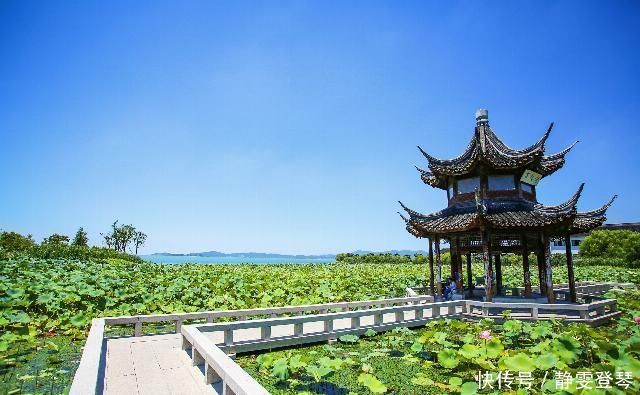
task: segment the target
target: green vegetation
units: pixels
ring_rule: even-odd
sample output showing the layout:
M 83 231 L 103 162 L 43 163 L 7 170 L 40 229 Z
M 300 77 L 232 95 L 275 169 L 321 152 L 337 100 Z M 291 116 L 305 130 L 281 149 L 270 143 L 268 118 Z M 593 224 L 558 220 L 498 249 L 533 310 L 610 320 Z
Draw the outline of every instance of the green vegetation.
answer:
M 497 325 L 491 320 L 471 323 L 448 319 L 433 321 L 420 330 L 397 329 L 378 335 L 369 330 L 364 337 L 340 338 L 340 344 L 297 348 L 238 358 L 238 362 L 273 394 L 314 393 L 352 394 L 387 393 L 411 395 L 453 393 L 468 395 L 479 393 L 517 393 L 521 371 L 526 378 L 530 373 L 532 380 L 532 389 L 526 390 L 523 386 L 518 394 L 543 393 L 572 394 L 613 394 L 638 393 L 640 389 L 640 361 L 638 357 L 640 346 L 640 324 L 633 319 L 640 314 L 640 291 L 615 291 L 609 296 L 616 297 L 626 314 L 616 323 L 603 328 L 592 328 L 583 324 L 564 325 L 557 321 L 531 324 L 509 319 L 502 325 Z M 567 384 L 565 391 L 556 389 L 555 371 L 567 372 L 574 378 L 578 372 L 589 372 L 592 377 L 584 380 L 584 386 L 595 388 L 598 372 L 609 372 L 612 378 L 610 391 L 579 389 L 577 380 Z M 478 388 L 476 377 L 479 371 L 497 376 L 498 371 L 511 371 L 513 382 L 511 390 L 496 391 Z M 628 388 L 616 381 L 616 372 L 629 372 L 633 377 Z M 545 374 L 548 370 L 553 373 L 545 379 Z
M 601 230 L 592 232 L 580 245 L 580 255 L 586 258 L 596 258 L 601 261 L 614 260 L 621 262 L 625 262 L 629 267 L 640 267 L 640 233 L 627 230 Z
M 72 341 L 71 349 L 78 350 L 83 344 L 91 317 L 233 309 L 356 300 L 403 295 L 405 286 L 414 284 L 421 278 L 424 267 L 388 265 L 260 265 L 165 265 L 127 261 L 119 259 L 87 260 L 17 258 L 0 262 L 0 394 L 22 387 L 25 392 L 37 392 L 61 392 L 48 389 L 52 382 L 44 380 L 40 373 L 47 372 L 58 376 L 46 376 L 58 383 L 69 383 L 79 356 L 66 353 L 63 359 L 54 349 Z
M 137 230 L 133 225 L 118 225 L 118 221 L 115 221 L 112 225 L 110 231 L 105 234 L 101 234 L 104 242 L 108 249 L 114 248 L 113 249 L 122 253 L 126 253 L 132 245 L 134 249 L 134 253 L 137 254 L 139 248 L 146 242 L 147 236 L 146 234 Z
M 60 259 L 91 260 L 118 259 L 141 263 L 143 260 L 136 256 L 128 254 L 124 251 L 113 248 L 96 247 L 98 246 L 89 247 L 87 234 L 81 226 L 71 242 L 68 236 L 55 233 L 45 238 L 41 244 L 37 244 L 31 235 L 24 236 L 15 232 L 0 232 L 0 260 L 6 260 L 14 258 L 27 257 L 43 259 Z M 136 231 L 136 233 L 140 233 L 137 240 L 146 240 L 146 235 Z
M 0 232 L 0 393 L 62 393 L 68 388 L 92 317 L 222 310 L 372 299 L 403 296 L 407 286 L 426 285 L 428 276 L 427 258 L 422 256 L 364 255 L 341 254 L 337 264 L 283 265 L 204 265 L 200 264 L 164 265 L 144 262 L 139 258 L 125 253 L 144 243 L 145 235 L 129 225 L 120 225 L 116 222 L 104 238 L 110 240 L 110 248 L 88 247 L 87 233 L 81 227 L 72 239 L 64 235 L 54 234 L 38 245 L 31 237 L 12 232 Z M 452 345 L 435 353 L 434 345 L 415 341 L 381 347 L 380 342 L 392 342 L 394 337 L 409 336 L 409 332 L 382 334 L 367 333 L 365 338 L 343 337 L 340 348 L 359 354 L 346 356 L 330 349 L 316 348 L 317 356 L 281 354 L 274 378 L 270 376 L 273 370 L 257 360 L 247 362 L 257 375 L 286 392 L 288 386 L 309 385 L 308 390 L 322 388 L 331 391 L 350 384 L 361 393 L 402 391 L 404 385 L 421 383 L 436 392 L 459 387 L 471 395 L 467 371 L 474 366 L 463 354 L 472 355 L 475 349 L 451 334 Z M 625 261 L 620 258 L 592 256 L 576 260 L 576 280 L 633 282 L 640 285 L 640 269 L 610 264 Z M 609 343 L 628 348 L 618 349 L 618 355 L 637 355 L 639 347 L 624 340 L 624 336 L 635 339 L 627 320 L 610 329 Z M 519 256 L 506 254 L 503 260 L 504 286 L 522 286 L 523 275 Z M 534 357 L 526 336 L 511 344 L 505 336 L 510 329 L 491 327 L 508 351 L 513 347 L 523 351 L 529 359 Z M 567 282 L 566 269 L 561 256 L 554 258 L 554 283 Z M 619 305 L 627 312 L 640 310 L 633 298 L 625 296 Z M 608 351 L 589 343 L 579 358 Z M 507 351 L 512 358 L 502 364 L 525 364 L 530 360 Z M 476 259 L 473 263 L 474 278 L 483 275 L 482 263 Z M 385 371 L 399 364 L 406 364 L 406 370 L 386 375 Z M 442 255 L 443 276 L 448 275 L 449 253 Z M 472 333 L 480 328 L 474 325 L 460 329 L 460 333 Z M 600 339 L 604 334 L 599 332 L 593 339 Z M 554 334 L 566 333 L 554 328 Z M 362 359 L 373 352 L 369 361 Z M 431 352 L 431 359 L 421 357 Z
M 365 254 L 341 253 L 336 255 L 336 262 L 347 264 L 360 264 L 364 263 L 373 264 L 423 264 L 428 263 L 428 257 L 417 253 L 415 256 L 386 253 L 382 254 L 369 253 Z M 441 256 L 442 261 L 447 263 L 450 262 L 449 252 L 445 252 Z
M 59 260 L 53 259 L 17 258 L 0 261 L 0 379 L 0 394 L 22 386 L 26 391 L 34 391 L 36 371 L 54 372 L 67 371 L 66 377 L 56 377 L 56 382 L 69 382 L 74 367 L 60 369 L 64 364 L 75 365 L 76 357 L 57 357 L 55 348 L 74 340 L 70 349 L 80 349 L 91 318 L 102 316 L 167 313 L 277 306 L 371 299 L 404 295 L 405 287 L 425 283 L 428 273 L 427 265 L 364 264 L 260 265 L 205 265 L 201 264 L 165 265 L 116 259 Z M 577 267 L 575 276 L 581 280 L 640 282 L 640 270 L 605 267 Z M 504 267 L 505 286 L 521 286 L 522 268 L 516 265 L 508 265 Z M 566 281 L 566 269 L 559 267 L 554 271 L 554 282 Z M 482 272 L 481 264 L 474 264 L 474 273 L 479 276 Z M 313 372 L 319 377 L 325 371 L 319 364 Z M 34 364 L 34 351 L 38 356 L 39 364 Z M 367 383 L 374 382 L 363 375 Z M 65 361 L 56 365 L 57 358 Z M 37 390 L 47 392 L 46 387 Z

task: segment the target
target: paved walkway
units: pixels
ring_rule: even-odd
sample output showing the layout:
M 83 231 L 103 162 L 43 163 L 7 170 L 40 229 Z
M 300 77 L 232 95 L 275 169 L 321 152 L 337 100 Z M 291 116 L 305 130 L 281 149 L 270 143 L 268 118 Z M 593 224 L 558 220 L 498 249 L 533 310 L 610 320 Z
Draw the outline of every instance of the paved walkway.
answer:
M 104 394 L 111 395 L 119 395 L 140 394 L 144 395 L 185 394 L 222 394 L 221 389 L 214 385 L 205 385 L 202 367 L 193 367 L 189 354 L 181 349 L 182 339 L 181 334 L 165 334 L 136 337 L 108 338 L 107 340 Z M 233 331 L 236 341 L 260 339 L 260 329 L 243 329 Z M 295 332 L 292 324 L 272 327 L 272 337 L 289 336 Z M 304 333 L 322 332 L 324 328 L 322 322 L 311 322 L 304 324 Z M 224 332 L 208 332 L 207 335 L 217 344 L 222 344 L 224 340 Z M 334 329 L 350 327 L 350 319 L 334 320 Z M 361 318 L 361 326 L 373 325 L 373 315 Z M 384 322 L 395 322 L 395 314 L 384 314 Z M 405 312 L 405 319 L 415 319 L 414 312 Z M 429 316 L 430 312 L 425 311 L 425 317 Z
M 211 385 L 205 385 L 203 373 L 199 367 L 192 366 L 190 356 L 181 349 L 182 339 L 181 334 L 167 334 L 137 337 L 111 338 L 106 341 L 107 346 L 104 394 L 115 395 L 141 394 L 148 395 L 181 394 L 214 394 L 221 393 Z

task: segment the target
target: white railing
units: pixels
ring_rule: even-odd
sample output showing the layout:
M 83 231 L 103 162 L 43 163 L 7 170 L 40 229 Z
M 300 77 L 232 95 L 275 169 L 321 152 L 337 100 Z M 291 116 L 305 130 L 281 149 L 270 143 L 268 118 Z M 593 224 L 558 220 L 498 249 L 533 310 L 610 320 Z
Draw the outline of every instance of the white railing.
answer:
M 202 332 L 224 332 L 224 342 L 218 346 L 230 354 L 279 347 L 336 339 L 340 336 L 348 334 L 361 334 L 370 328 L 381 332 L 398 326 L 413 327 L 422 325 L 430 320 L 442 317 L 458 317 L 463 311 L 465 301 L 452 301 L 426 304 L 413 303 L 406 305 L 345 312 L 275 318 L 208 324 L 192 325 Z M 252 329 L 259 330 L 259 337 L 250 339 L 238 340 L 234 337 L 234 331 Z M 293 326 L 293 334 L 274 337 L 272 329 L 276 327 L 281 327 L 287 325 Z M 323 329 L 305 332 L 304 324 L 318 323 L 317 328 Z M 334 325 L 339 319 L 347 327 L 338 328 Z M 393 320 L 385 322 L 385 315 L 393 314 Z M 369 325 L 362 322 L 365 317 L 372 318 Z M 406 313 L 412 313 L 413 317 L 407 318 Z
M 598 325 L 619 316 L 614 299 L 603 300 L 591 294 L 603 293 L 616 286 L 626 286 L 630 284 L 606 283 L 602 284 L 585 283 L 580 285 L 579 300 L 591 302 L 586 304 L 493 303 L 464 300 L 434 303 L 431 295 L 423 295 L 401 298 L 268 308 L 173 314 L 94 318 L 82 357 L 70 390 L 70 394 L 77 395 L 100 393 L 103 387 L 102 376 L 104 366 L 105 350 L 104 332 L 106 327 L 112 325 L 133 325 L 135 337 L 143 334 L 143 323 L 172 322 L 176 324 L 176 331 L 183 335 L 183 347 L 192 349 L 192 359 L 195 364 L 205 363 L 205 379 L 208 384 L 221 380 L 226 391 L 238 394 L 263 394 L 264 389 L 232 360 L 225 353 L 250 351 L 281 346 L 334 339 L 344 334 L 360 334 L 370 328 L 380 332 L 399 326 L 419 326 L 430 320 L 445 316 L 469 318 L 486 317 L 499 317 L 499 312 L 504 310 L 525 311 L 526 317 L 513 317 L 520 319 L 543 319 L 552 317 Z M 259 338 L 247 341 L 235 341 L 233 330 L 259 328 L 260 334 Z M 294 335 L 272 337 L 272 327 L 293 324 Z M 210 331 L 224 331 L 224 343 L 219 347 L 204 333 Z M 310 333 L 304 332 L 304 323 L 322 322 L 321 330 Z M 345 328 L 334 328 L 334 322 L 341 319 L 350 322 Z M 203 320 L 209 324 L 183 325 L 184 321 Z M 373 317 L 372 325 L 363 324 L 363 317 Z M 220 318 L 230 318 L 238 321 L 213 323 Z M 393 314 L 394 320 L 385 322 L 384 314 Z M 569 291 L 561 288 L 556 290 L 558 296 L 564 295 Z M 407 312 L 414 312 L 412 317 L 405 317 Z M 544 312 L 553 312 L 543 316 Z
M 291 314 L 325 313 L 334 310 L 348 311 L 365 308 L 391 306 L 399 304 L 421 304 L 433 301 L 433 296 L 422 295 L 411 298 L 394 298 L 364 301 L 348 302 L 266 308 L 186 313 L 111 317 L 93 319 L 89 334 L 83 352 L 80 364 L 75 374 L 70 393 L 72 395 L 86 395 L 102 392 L 101 371 L 105 355 L 104 346 L 104 339 L 105 329 L 110 326 L 132 325 L 134 329 L 134 336 L 143 336 L 143 323 L 159 323 L 166 322 L 175 324 L 176 333 L 180 333 L 184 322 L 194 320 L 204 320 L 211 323 L 218 319 L 227 318 L 243 321 L 251 317 L 271 317 L 275 318 Z
M 463 301 L 422 304 L 415 300 L 410 300 L 407 305 L 355 311 L 252 320 L 224 323 L 189 325 L 182 327 L 183 349 L 190 349 L 193 365 L 204 365 L 206 384 L 222 382 L 224 393 L 231 393 L 240 395 L 267 394 L 266 390 L 227 355 L 237 352 L 250 351 L 329 340 L 347 334 L 361 334 L 370 329 L 382 331 L 400 326 L 411 327 L 422 325 L 430 320 L 445 316 L 450 318 L 459 316 L 464 305 Z M 240 341 L 234 337 L 234 330 L 245 330 L 247 329 L 259 329 L 260 336 L 256 339 Z M 293 325 L 293 335 L 272 337 L 272 328 L 283 325 Z M 224 332 L 224 343 L 219 345 L 214 343 L 205 332 Z M 322 330 L 309 333 L 304 332 L 304 324 L 322 322 Z M 346 318 L 349 324 L 346 328 L 334 329 L 334 321 Z M 362 326 L 361 317 L 373 317 L 373 324 Z M 393 314 L 394 320 L 388 322 L 384 321 L 384 314 Z M 414 312 L 413 317 L 407 319 L 405 312 Z M 425 310 L 430 311 L 430 317 L 425 317 Z
M 103 364 L 101 360 L 104 356 L 104 332 L 105 324 L 104 319 L 98 318 L 92 319 L 92 325 L 87 339 L 85 345 L 80 363 L 76 371 L 72 385 L 69 394 L 74 395 L 80 395 L 101 393 L 100 370 Z
M 141 336 L 143 332 L 143 324 L 164 322 L 175 323 L 175 332 L 179 334 L 184 321 L 201 320 L 211 323 L 222 318 L 231 318 L 240 321 L 244 321 L 251 317 L 277 317 L 289 314 L 325 313 L 334 310 L 347 311 L 364 308 L 392 306 L 397 304 L 433 302 L 433 297 L 428 295 L 421 295 L 410 298 L 405 297 L 351 302 L 341 302 L 321 304 L 249 309 L 216 311 L 170 314 L 109 317 L 104 318 L 106 325 L 134 325 L 134 336 Z
M 194 326 L 186 326 L 181 329 L 183 337 L 183 349 L 191 349 L 192 362 L 194 366 L 204 364 L 204 377 L 206 385 L 222 382 L 222 394 L 249 395 L 266 395 L 270 393 L 251 376 L 201 332 Z
M 472 301 L 465 301 L 466 305 L 465 316 L 469 318 L 477 317 L 484 318 L 501 318 L 504 311 L 508 310 L 512 311 L 512 317 L 521 320 L 537 320 L 547 318 L 553 318 L 571 321 L 583 322 L 592 325 L 597 325 L 614 318 L 621 314 L 617 309 L 616 299 L 607 299 L 587 304 L 552 304 L 530 303 L 503 303 Z
M 634 286 L 634 283 L 619 283 L 615 282 L 599 283 L 587 281 L 575 283 L 577 293 L 583 295 L 587 304 L 592 300 L 601 300 L 596 296 L 607 292 L 615 287 L 625 287 Z M 503 285 L 500 296 L 525 297 L 525 287 L 504 287 Z M 565 296 L 569 291 L 569 283 L 561 283 L 559 284 L 554 284 L 554 293 L 556 300 L 569 300 Z M 429 295 L 430 291 L 429 287 L 408 287 L 405 292 L 407 296 L 425 295 Z M 475 286 L 473 296 L 484 296 L 484 286 Z M 532 286 L 531 290 L 533 294 L 540 293 L 538 286 Z M 466 289 L 461 293 L 466 294 Z

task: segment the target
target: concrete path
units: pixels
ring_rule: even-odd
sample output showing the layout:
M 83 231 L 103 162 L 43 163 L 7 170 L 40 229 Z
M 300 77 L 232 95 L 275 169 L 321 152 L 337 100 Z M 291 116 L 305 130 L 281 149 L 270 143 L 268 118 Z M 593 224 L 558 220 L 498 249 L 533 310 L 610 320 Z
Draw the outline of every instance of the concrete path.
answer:
M 137 337 L 113 338 L 105 340 L 107 345 L 104 394 L 111 395 L 131 395 L 136 394 L 153 395 L 176 394 L 218 394 L 213 385 L 205 385 L 202 371 L 197 367 L 192 366 L 190 356 L 181 349 L 182 338 L 180 334 L 166 334 Z
M 180 333 L 134 337 L 110 338 L 106 339 L 106 358 L 104 395 L 117 395 L 142 394 L 146 395 L 183 394 L 221 394 L 222 390 L 214 385 L 205 385 L 202 367 L 193 367 L 189 353 L 181 349 L 182 339 Z M 261 334 L 258 328 L 234 330 L 235 341 L 246 341 L 259 339 Z M 294 335 L 293 325 L 272 326 L 272 338 Z M 304 323 L 304 333 L 322 332 L 324 327 L 321 322 Z M 206 332 L 215 344 L 222 344 L 224 340 L 224 332 Z M 350 327 L 351 323 L 349 318 L 334 320 L 334 330 Z M 374 325 L 374 316 L 361 317 L 361 326 Z M 396 322 L 395 314 L 391 313 L 383 316 L 383 322 Z M 412 311 L 404 313 L 404 320 L 414 319 L 416 314 Z M 425 310 L 425 317 L 430 316 L 430 312 Z M 446 314 L 446 308 L 442 308 L 441 313 Z M 457 311 L 462 311 L 458 306 Z

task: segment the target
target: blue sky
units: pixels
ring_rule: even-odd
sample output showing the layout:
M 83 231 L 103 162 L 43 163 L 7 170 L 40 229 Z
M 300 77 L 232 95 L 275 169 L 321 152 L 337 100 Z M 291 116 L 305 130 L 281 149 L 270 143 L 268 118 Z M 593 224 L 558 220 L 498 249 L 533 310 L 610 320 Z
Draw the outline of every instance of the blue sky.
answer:
M 587 182 L 580 207 L 583 211 L 600 205 L 615 193 L 621 195 L 609 212 L 609 222 L 640 221 L 638 197 L 640 92 L 639 65 L 640 4 L 632 1 L 433 2 L 309 2 L 305 1 L 245 2 L 45 2 L 5 1 L 0 4 L 0 186 L 0 228 L 33 234 L 38 240 L 53 232 L 73 234 L 79 225 L 86 228 L 94 244 L 114 219 L 133 224 L 150 235 L 144 252 L 168 251 L 183 252 L 207 250 L 324 253 L 359 249 L 380 250 L 424 247 L 424 242 L 409 236 L 397 214 L 397 199 L 422 212 L 435 211 L 445 206 L 445 192 L 424 186 L 412 164 L 425 165 L 416 144 L 438 157 L 454 157 L 464 149 L 473 131 L 476 107 L 489 108 L 491 125 L 507 144 L 519 149 L 536 141 L 551 121 L 557 122 L 547 147 L 550 154 L 579 139 L 564 168 L 539 184 L 539 200 L 549 204 L 561 202 L 571 195 L 582 181 Z

